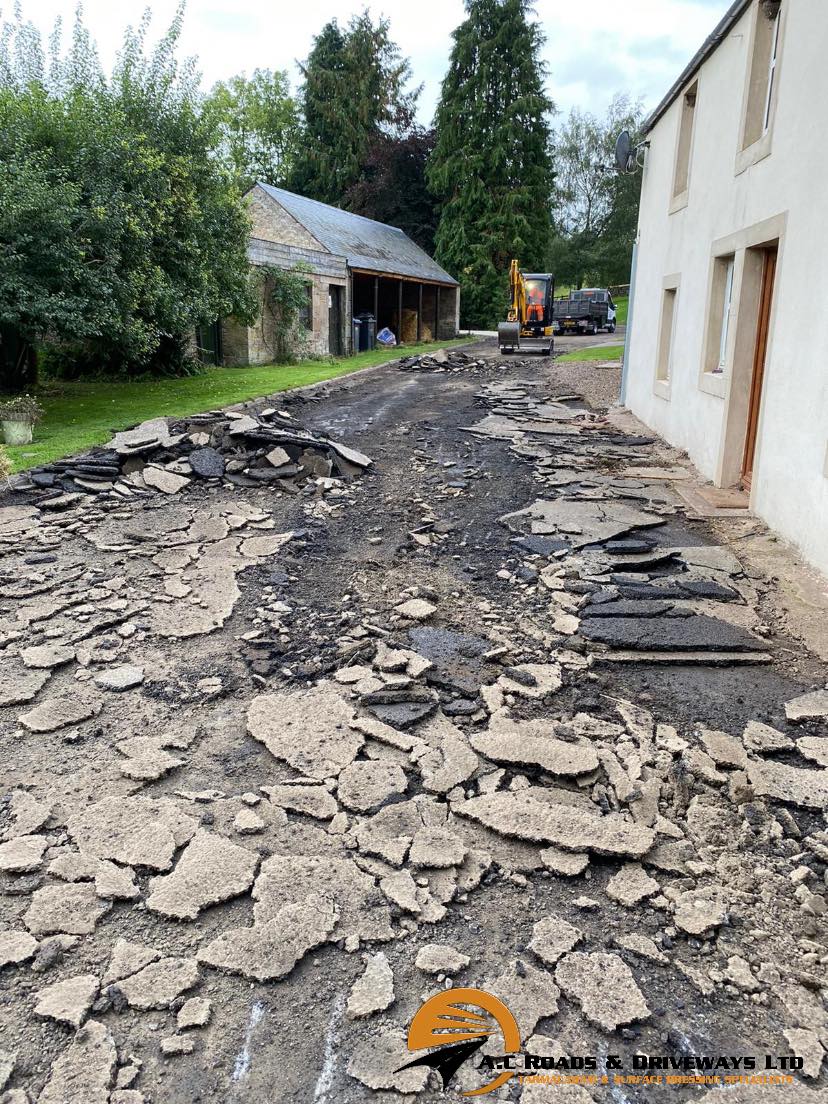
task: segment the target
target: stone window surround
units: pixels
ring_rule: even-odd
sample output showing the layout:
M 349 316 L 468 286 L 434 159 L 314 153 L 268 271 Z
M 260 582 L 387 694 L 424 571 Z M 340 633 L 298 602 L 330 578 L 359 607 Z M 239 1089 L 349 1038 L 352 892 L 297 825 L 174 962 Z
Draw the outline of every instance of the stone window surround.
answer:
M 689 202 L 689 194 L 692 171 L 693 147 L 695 142 L 699 89 L 699 76 L 682 93 L 678 102 L 680 110 L 679 114 L 673 163 L 674 167 L 671 188 L 671 198 L 667 214 L 673 214 L 687 207 Z M 682 177 L 684 177 L 684 186 L 677 192 Z
M 659 325 L 653 391 L 656 396 L 666 401 L 671 399 L 673 371 L 673 360 L 675 345 L 675 334 L 679 309 L 681 274 L 672 274 L 663 278 L 661 288 L 661 312 Z M 675 292 L 673 301 L 669 336 L 665 332 L 665 308 L 667 300 L 667 292 Z M 666 370 L 666 376 L 659 375 L 662 370 Z
M 739 175 L 771 154 L 781 75 L 784 56 L 784 41 L 787 21 L 786 17 L 787 5 L 784 0 L 780 9 L 777 46 L 777 56 L 774 75 L 774 84 L 767 129 L 753 143 L 745 144 L 749 126 L 749 114 L 753 111 L 765 109 L 764 95 L 760 104 L 751 94 L 754 68 L 756 61 L 757 37 L 761 28 L 760 19 L 766 19 L 761 6 L 761 0 L 755 0 L 752 11 L 748 57 L 745 73 L 739 132 L 739 142 L 735 160 L 734 175 Z M 768 85 L 762 84 L 765 92 Z M 763 63 L 762 72 L 766 71 Z

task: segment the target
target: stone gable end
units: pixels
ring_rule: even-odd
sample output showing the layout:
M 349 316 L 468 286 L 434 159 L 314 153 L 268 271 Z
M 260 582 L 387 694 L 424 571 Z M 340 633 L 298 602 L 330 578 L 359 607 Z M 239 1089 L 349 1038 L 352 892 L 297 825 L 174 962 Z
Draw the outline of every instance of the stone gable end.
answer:
M 329 252 L 308 230 L 283 208 L 281 204 L 257 185 L 250 191 L 248 199 L 248 209 L 252 224 L 251 237 L 266 241 L 323 252 Z

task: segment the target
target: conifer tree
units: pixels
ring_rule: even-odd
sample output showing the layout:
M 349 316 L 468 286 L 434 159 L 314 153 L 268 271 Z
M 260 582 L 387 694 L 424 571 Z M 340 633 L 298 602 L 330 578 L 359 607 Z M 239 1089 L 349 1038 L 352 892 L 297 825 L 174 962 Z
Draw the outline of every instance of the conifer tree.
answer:
M 462 324 L 492 329 L 504 315 L 509 262 L 517 256 L 523 270 L 542 270 L 547 256 L 551 230 L 550 207 L 554 178 L 550 153 L 550 114 L 555 108 L 544 89 L 544 69 L 539 53 L 543 38 L 526 0 L 466 0 L 467 19 L 453 32 L 454 44 L 436 115 L 437 142 L 428 169 L 429 184 L 442 204 L 436 240 L 437 259 L 461 282 Z
M 372 143 L 380 134 L 399 135 L 406 133 L 412 125 L 419 88 L 407 93 L 405 86 L 411 75 L 410 64 L 390 38 L 388 20 L 382 19 L 374 25 L 367 10 L 351 19 L 344 31 L 332 19 L 315 38 L 313 48 L 302 70 L 304 79 L 301 97 L 304 117 L 302 140 L 291 184 L 295 191 L 326 202 L 341 204 L 347 193 L 360 179 Z

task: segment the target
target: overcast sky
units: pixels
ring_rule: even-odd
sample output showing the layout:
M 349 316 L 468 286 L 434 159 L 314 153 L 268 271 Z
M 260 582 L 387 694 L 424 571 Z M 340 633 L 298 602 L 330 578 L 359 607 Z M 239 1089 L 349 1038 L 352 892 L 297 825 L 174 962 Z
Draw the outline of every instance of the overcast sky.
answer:
M 546 37 L 544 56 L 549 68 L 548 90 L 563 113 L 575 105 L 600 113 L 615 92 L 624 91 L 643 98 L 647 107 L 654 107 L 730 4 L 730 0 L 536 0 L 536 12 Z M 206 88 L 218 80 L 258 67 L 287 69 L 296 84 L 298 77 L 296 60 L 307 57 L 313 35 L 334 16 L 342 23 L 365 5 L 358 0 L 188 0 L 182 49 L 198 57 Z M 425 84 L 420 103 L 421 121 L 430 123 L 451 47 L 451 30 L 463 19 L 463 0 L 373 0 L 368 6 L 375 17 L 383 13 L 390 19 L 392 36 L 411 60 L 416 82 Z M 139 21 L 146 0 L 85 0 L 85 20 L 97 40 L 104 63 L 110 64 L 127 24 Z M 67 27 L 72 23 L 76 0 L 23 0 L 24 15 L 48 32 L 57 16 L 62 16 Z M 152 0 L 153 30 L 157 35 L 169 24 L 177 0 Z M 9 13 L 12 0 L 0 0 L 0 10 Z

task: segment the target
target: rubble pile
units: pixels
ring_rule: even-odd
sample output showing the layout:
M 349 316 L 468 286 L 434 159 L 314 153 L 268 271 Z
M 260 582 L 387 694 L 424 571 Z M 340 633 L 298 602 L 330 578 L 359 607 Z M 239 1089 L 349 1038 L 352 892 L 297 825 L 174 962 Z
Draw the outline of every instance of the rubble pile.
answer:
M 491 490 L 482 467 L 496 451 L 509 456 L 509 488 L 475 531 L 431 468 L 458 463 L 435 448 L 428 466 L 408 444 L 419 527 L 401 526 L 393 556 L 369 563 L 360 546 L 325 608 L 328 636 L 310 637 L 305 609 L 346 559 L 313 562 L 314 534 L 288 520 L 319 505 L 246 493 L 269 484 L 356 474 L 369 458 L 300 429 L 277 411 L 158 422 L 117 436 L 106 455 L 135 499 L 75 493 L 76 475 L 56 474 L 63 510 L 47 499 L 0 508 L 0 730 L 14 783 L 0 807 L 0 967 L 7 990 L 0 1083 L 10 1102 L 144 1104 L 166 1094 L 205 1095 L 204 1068 L 220 1095 L 272 1084 L 272 1032 L 286 1040 L 276 1060 L 284 1081 L 294 1045 L 302 1052 L 296 1083 L 307 1096 L 309 1066 L 300 1045 L 314 1032 L 313 1099 L 358 1104 L 372 1090 L 414 1094 L 439 1088 L 424 1068 L 407 1067 L 406 1029 L 418 1000 L 456 985 L 495 993 L 516 1017 L 524 1047 L 535 1054 L 800 1054 L 804 1065 L 778 1099 L 820 1097 L 828 1035 L 828 831 L 828 686 L 769 671 L 760 708 L 750 699 L 714 723 L 700 694 L 655 693 L 652 665 L 729 666 L 767 664 L 772 629 L 761 620 L 760 579 L 689 524 L 673 487 L 683 470 L 678 458 L 542 379 L 490 381 L 478 395 L 485 413 L 462 440 L 487 442 L 463 488 L 477 512 Z M 208 502 L 151 494 L 154 471 L 216 483 Z M 483 1076 L 476 1061 L 461 1066 L 451 1089 L 478 1090 Z M 334 518 L 340 493 L 356 514 L 361 482 L 322 499 Z M 678 1087 L 676 1100 L 719 1100 L 719 1088 Z M 510 1098 L 535 1101 L 545 1086 L 510 1084 Z M 584 1104 L 603 1098 L 572 1083 L 565 1098 Z M 516 484 L 531 491 L 497 521 Z M 288 656 L 303 647 L 316 662 L 300 669 Z M 292 997 L 281 1021 L 274 982 Z M 311 457 L 330 463 L 330 473 L 310 470 Z M 605 676 L 621 669 L 631 687 Z M 377 520 L 372 499 L 364 532 Z
M 438 349 L 434 354 L 430 354 L 401 358 L 397 366 L 398 370 L 408 372 L 449 373 L 469 372 L 478 373 L 490 366 L 490 362 L 483 358 L 474 357 L 458 349 Z
M 257 410 L 253 407 L 197 414 L 180 419 L 157 418 L 116 434 L 107 446 L 32 470 L 13 481 L 14 490 L 36 492 L 39 503 L 57 500 L 56 507 L 68 505 L 65 495 L 113 495 L 124 499 L 151 493 L 175 495 L 194 481 L 220 482 L 238 487 L 271 486 L 294 492 L 307 479 L 348 479 L 365 471 L 373 461 L 357 450 L 309 431 L 295 422 L 289 412 L 272 408 Z
M 552 600 L 548 607 L 553 631 L 588 650 L 599 662 L 722 665 L 769 663 L 768 628 L 753 612 L 757 604 L 757 589 L 732 553 L 720 547 L 671 539 L 672 520 L 683 517 L 686 507 L 673 486 L 689 474 L 680 464 L 652 465 L 652 438 L 620 431 L 610 418 L 586 410 L 577 394 L 550 394 L 550 386 L 536 379 L 508 380 L 488 382 L 476 397 L 490 412 L 465 430 L 478 438 L 506 441 L 513 455 L 533 468 L 535 481 L 544 495 L 500 519 L 525 557 L 522 570 L 533 572 L 539 594 Z M 519 583 L 519 576 L 504 569 L 506 578 Z

